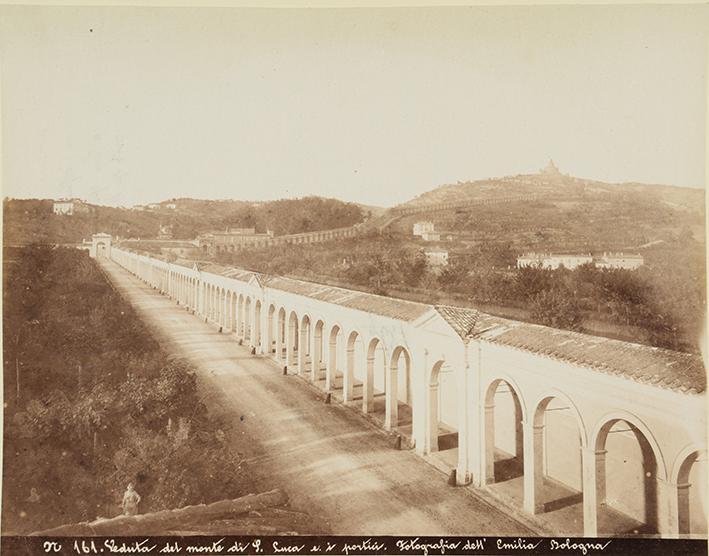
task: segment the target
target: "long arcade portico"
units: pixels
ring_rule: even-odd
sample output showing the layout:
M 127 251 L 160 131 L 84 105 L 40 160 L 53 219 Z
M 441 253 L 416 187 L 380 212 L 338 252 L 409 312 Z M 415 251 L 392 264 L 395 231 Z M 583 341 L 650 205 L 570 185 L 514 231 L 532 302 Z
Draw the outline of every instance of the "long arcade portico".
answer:
M 571 534 L 599 535 L 640 533 L 667 536 L 706 535 L 706 380 L 703 362 L 697 356 L 507 320 L 463 308 L 429 305 L 211 264 L 173 263 L 113 246 L 108 255 L 118 264 L 250 347 L 254 354 L 272 357 L 277 363 L 381 421 L 386 429 L 403 434 L 419 454 L 451 464 L 458 485 L 474 484 Z

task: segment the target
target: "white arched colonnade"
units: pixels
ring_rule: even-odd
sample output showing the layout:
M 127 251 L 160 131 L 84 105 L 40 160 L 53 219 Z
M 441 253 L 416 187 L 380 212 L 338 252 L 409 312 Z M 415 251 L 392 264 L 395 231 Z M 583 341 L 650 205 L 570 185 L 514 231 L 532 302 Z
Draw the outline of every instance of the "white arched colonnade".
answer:
M 450 453 L 458 484 L 470 483 L 507 494 L 530 514 L 550 514 L 566 507 L 581 513 L 584 535 L 609 534 L 603 517 L 612 511 L 627 518 L 630 530 L 672 536 L 696 533 L 706 508 L 705 489 L 696 483 L 706 465 L 704 370 L 695 356 L 506 320 L 462 308 L 438 307 L 209 264 L 188 267 L 113 247 L 110 258 L 195 313 L 231 332 L 256 354 L 269 356 L 288 370 L 339 394 L 345 403 L 358 405 L 367 413 L 381 412 L 386 429 L 403 431 L 420 454 Z

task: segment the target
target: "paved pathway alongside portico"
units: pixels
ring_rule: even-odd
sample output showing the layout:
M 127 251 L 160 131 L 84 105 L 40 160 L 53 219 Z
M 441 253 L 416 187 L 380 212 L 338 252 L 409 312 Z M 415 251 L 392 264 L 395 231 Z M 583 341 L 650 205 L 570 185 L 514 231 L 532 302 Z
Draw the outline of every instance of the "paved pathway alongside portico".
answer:
M 251 356 L 247 348 L 238 345 L 233 334 L 223 334 L 148 286 L 115 263 L 104 259 L 101 264 L 118 290 L 130 301 L 154 332 L 169 353 L 188 358 L 200 375 L 206 403 L 211 410 L 228 418 L 235 424 L 237 449 L 247 457 L 247 471 L 255 480 L 253 492 L 282 488 L 289 494 L 292 509 L 309 513 L 319 528 L 336 535 L 459 535 L 522 536 L 534 534 L 530 529 L 479 497 L 469 489 L 448 486 L 444 476 L 412 452 L 395 450 L 390 439 L 360 417 L 337 404 L 326 405 L 315 390 L 298 377 L 284 375 L 271 359 Z

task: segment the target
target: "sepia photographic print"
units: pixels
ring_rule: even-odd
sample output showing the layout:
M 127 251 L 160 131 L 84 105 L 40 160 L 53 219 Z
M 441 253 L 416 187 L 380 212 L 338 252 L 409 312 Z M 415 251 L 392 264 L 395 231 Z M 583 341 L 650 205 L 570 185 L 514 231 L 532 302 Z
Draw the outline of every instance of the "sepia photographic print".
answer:
M 707 554 L 706 255 L 705 198 L 709 13 L 706 4 L 389 6 L 258 4 L 248 6 L 0 5 L 0 99 L 2 142 L 3 430 L 0 552 L 4 556 L 44 554 L 423 554 Z

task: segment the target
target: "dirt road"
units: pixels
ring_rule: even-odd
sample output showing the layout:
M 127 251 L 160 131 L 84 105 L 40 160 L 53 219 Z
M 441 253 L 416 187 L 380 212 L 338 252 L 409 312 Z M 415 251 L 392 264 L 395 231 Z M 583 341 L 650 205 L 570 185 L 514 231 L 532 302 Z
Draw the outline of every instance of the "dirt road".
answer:
M 247 349 L 238 345 L 233 335 L 223 334 L 150 288 L 113 262 L 105 261 L 103 266 L 116 287 L 137 309 L 169 352 L 190 359 L 203 379 L 206 403 L 210 410 L 229 417 L 236 424 L 238 449 L 248 457 L 248 472 L 255 478 L 254 493 L 278 487 L 288 492 L 292 508 L 309 513 L 317 529 L 340 535 L 532 535 L 532 531 L 478 497 L 469 489 L 448 486 L 444 476 L 413 453 L 393 449 L 390 440 L 359 417 L 336 403 L 327 406 L 314 389 L 296 376 L 284 376 L 272 360 L 250 355 Z

